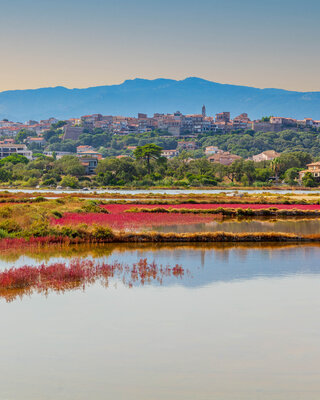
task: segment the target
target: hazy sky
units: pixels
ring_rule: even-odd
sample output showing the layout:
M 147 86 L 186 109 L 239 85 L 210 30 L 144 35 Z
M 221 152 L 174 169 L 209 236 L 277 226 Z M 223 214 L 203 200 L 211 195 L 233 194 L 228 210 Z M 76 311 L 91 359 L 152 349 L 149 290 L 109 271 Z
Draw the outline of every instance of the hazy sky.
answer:
M 0 90 L 32 88 L 61 85 L 69 87 L 82 87 L 120 83 L 125 80 L 137 77 L 154 79 L 160 77 L 180 79 L 190 76 L 196 76 L 218 82 L 264 87 L 274 87 L 305 91 L 320 90 L 319 72 L 320 68 L 320 0 L 314 0 L 100 0 L 0 0 L 0 73 Z

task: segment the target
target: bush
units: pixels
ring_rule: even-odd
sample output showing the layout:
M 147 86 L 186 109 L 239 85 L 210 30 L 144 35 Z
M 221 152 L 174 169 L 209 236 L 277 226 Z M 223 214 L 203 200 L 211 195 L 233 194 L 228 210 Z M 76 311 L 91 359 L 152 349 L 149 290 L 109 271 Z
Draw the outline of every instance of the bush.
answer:
M 105 227 L 97 225 L 94 225 L 92 232 L 92 235 L 94 239 L 99 240 L 103 240 L 107 238 L 109 238 L 113 236 L 113 232 L 110 227 Z
M 46 198 L 42 196 L 39 196 L 32 200 L 33 202 L 38 203 L 43 202 L 47 200 Z
M 316 187 L 317 185 L 317 183 L 315 179 L 311 173 L 310 172 L 306 172 L 302 179 L 302 182 L 305 187 Z
M 78 210 L 78 212 L 95 213 L 109 213 L 107 209 L 100 207 L 98 203 L 96 201 L 92 200 L 87 200 L 85 204 Z
M 9 233 L 16 233 L 21 231 L 22 229 L 20 225 L 15 221 L 12 219 L 6 219 L 6 220 L 1 222 L 0 225 L 0 229 L 7 231 Z
M 70 175 L 67 175 L 63 177 L 61 182 L 61 186 L 66 187 L 75 188 L 79 188 L 79 180 L 77 178 Z
M 6 207 L 1 207 L 0 210 L 0 217 L 5 218 L 10 218 L 12 215 L 13 211 L 11 207 L 9 206 L 4 206 Z
M 52 186 L 56 185 L 56 180 L 54 178 L 51 178 L 47 179 L 42 182 L 42 186 Z
M 52 214 L 54 217 L 55 218 L 59 219 L 63 217 L 63 214 L 56 210 L 55 209 L 52 213 Z
M 57 234 L 56 233 L 55 229 L 51 227 L 50 226 L 48 221 L 36 221 L 31 224 L 31 225 L 27 232 L 27 236 L 32 237 L 43 237 L 53 235 Z
M 7 238 L 9 235 L 7 231 L 3 229 L 0 228 L 0 239 Z
M 71 238 L 85 238 L 88 236 L 87 225 L 85 224 L 81 224 L 77 226 L 62 226 L 59 232 L 60 235 L 65 236 Z

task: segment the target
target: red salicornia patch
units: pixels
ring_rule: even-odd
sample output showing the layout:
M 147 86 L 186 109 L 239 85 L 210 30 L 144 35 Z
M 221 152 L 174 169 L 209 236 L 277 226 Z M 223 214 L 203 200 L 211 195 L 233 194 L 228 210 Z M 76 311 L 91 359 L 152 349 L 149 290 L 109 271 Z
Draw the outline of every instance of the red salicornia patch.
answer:
M 148 228 L 158 226 L 179 224 L 180 225 L 196 223 L 204 223 L 212 221 L 212 216 L 206 215 L 183 214 L 177 213 L 178 214 L 149 213 L 124 213 L 109 214 L 91 213 L 80 214 L 74 213 L 65 213 L 62 218 L 52 220 L 52 223 L 56 225 L 76 225 L 83 224 L 92 225 L 90 224 L 106 225 L 116 230 L 131 229 L 129 230 Z
M 85 224 L 90 225 L 95 224 L 107 226 L 115 230 L 140 230 L 144 228 L 148 229 L 166 225 L 184 225 L 210 222 L 215 217 L 211 214 L 194 214 L 184 213 L 183 210 L 215 210 L 220 208 L 229 209 L 241 209 L 262 210 L 268 208 L 275 208 L 281 210 L 320 210 L 320 205 L 298 204 L 268 204 L 267 206 L 264 204 L 179 204 L 175 205 L 169 204 L 159 206 L 156 204 L 108 204 L 100 206 L 107 210 L 110 214 L 96 213 L 65 213 L 62 218 L 52 219 L 52 224 L 57 225 L 68 225 L 73 226 L 81 224 Z M 156 209 L 160 207 L 163 209 L 173 209 L 177 210 L 181 209 L 181 213 L 177 212 L 173 213 L 156 212 Z M 155 213 L 143 212 L 144 208 L 150 210 L 155 209 Z M 133 213 L 127 211 L 135 209 Z
M 8 302 L 14 300 L 17 296 L 21 296 L 35 292 L 44 293 L 51 291 L 62 291 L 81 288 L 84 289 L 87 284 L 91 284 L 100 281 L 104 286 L 108 286 L 110 278 L 116 278 L 129 287 L 138 284 L 142 285 L 146 283 L 157 282 L 162 285 L 163 278 L 173 276 L 177 278 L 182 278 L 185 272 L 181 265 L 169 266 L 158 265 L 153 261 L 148 263 L 147 259 L 141 259 L 132 265 L 115 262 L 110 264 L 106 263 L 96 263 L 91 260 L 87 260 L 73 259 L 69 264 L 63 263 L 55 263 L 48 265 L 43 264 L 37 267 L 27 265 L 19 268 L 11 268 L 0 273 L 0 297 L 5 298 Z
M 102 205 L 100 206 L 106 209 L 113 214 L 120 214 L 124 212 L 133 208 L 150 209 L 159 208 L 159 207 L 167 209 L 196 209 L 215 209 L 220 208 L 249 209 L 259 209 L 274 208 L 286 210 L 291 210 L 295 209 L 300 210 L 320 210 L 320 204 L 248 204 L 242 204 L 222 203 L 220 204 L 160 204 L 162 205 L 154 204 L 112 204 Z

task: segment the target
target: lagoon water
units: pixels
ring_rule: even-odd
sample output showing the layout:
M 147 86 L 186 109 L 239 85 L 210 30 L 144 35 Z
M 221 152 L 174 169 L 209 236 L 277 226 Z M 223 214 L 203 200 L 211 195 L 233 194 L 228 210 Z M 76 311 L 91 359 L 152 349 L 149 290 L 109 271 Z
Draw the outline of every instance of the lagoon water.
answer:
M 210 223 L 197 223 L 170 225 L 153 226 L 150 228 L 143 228 L 148 230 L 166 233 L 172 232 L 179 233 L 213 232 L 247 233 L 262 232 L 273 232 L 292 233 L 300 235 L 305 235 L 320 234 L 320 219 L 309 219 L 296 217 L 295 219 L 273 219 L 269 218 L 253 219 L 219 219 L 215 216 Z
M 238 189 L 190 189 L 115 189 L 111 188 L 107 189 L 90 189 L 85 191 L 77 189 L 40 189 L 27 189 L 20 187 L 22 188 L 12 188 L 0 189 L 0 192 L 21 193 L 45 193 L 49 192 L 59 194 L 63 193 L 76 194 L 90 193 L 105 194 L 109 194 L 116 195 L 114 194 L 127 195 L 140 195 L 144 194 L 148 195 L 153 194 L 157 195 L 166 194 L 171 195 L 196 194 L 215 194 L 224 193 L 232 195 L 233 193 L 242 194 L 246 193 L 253 194 L 260 194 L 267 193 L 283 195 L 287 194 L 310 195 L 320 195 L 320 190 L 314 189 L 310 190 L 304 189 L 294 189 L 290 190 L 286 189 L 252 189 L 248 190 Z
M 145 245 L 115 245 L 95 247 L 77 247 L 67 250 L 53 249 L 44 253 L 30 252 L 0 255 L 0 270 L 15 265 L 48 263 L 60 260 L 69 261 L 71 257 L 92 258 L 111 262 L 117 260 L 131 264 L 142 258 L 170 265 L 180 264 L 187 270 L 183 278 L 168 277 L 161 283 L 147 283 L 130 287 L 115 279 L 107 289 L 98 283 L 79 290 L 45 295 L 35 293 L 10 302 L 0 299 L 1 328 L 0 333 L 0 399 L 21 400 L 85 399 L 158 400 L 168 399 L 199 400 L 215 399 L 224 400 L 315 400 L 320 398 L 320 245 L 202 245 L 167 245 L 151 246 Z

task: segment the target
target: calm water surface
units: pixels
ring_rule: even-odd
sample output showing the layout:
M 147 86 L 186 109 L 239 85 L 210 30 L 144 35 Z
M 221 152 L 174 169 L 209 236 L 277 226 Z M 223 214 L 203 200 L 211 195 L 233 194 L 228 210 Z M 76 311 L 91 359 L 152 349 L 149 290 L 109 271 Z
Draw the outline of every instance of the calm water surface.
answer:
M 161 285 L 152 283 L 130 288 L 116 279 L 107 289 L 98 283 L 84 289 L 60 293 L 36 294 L 8 303 L 0 299 L 1 326 L 0 333 L 0 399 L 20 400 L 55 399 L 156 399 L 283 400 L 320 399 L 320 246 L 250 246 L 221 245 L 171 246 L 131 246 L 77 247 L 67 250 L 53 249 L 44 253 L 30 252 L 0 255 L 0 268 L 61 260 L 68 262 L 76 255 L 110 262 L 116 260 L 131 263 L 143 258 L 170 265 L 179 264 L 190 271 L 182 279 L 170 277 Z
M 256 219 L 252 220 L 213 220 L 207 223 L 194 223 L 186 225 L 170 225 L 154 226 L 148 229 L 160 232 L 191 233 L 200 232 L 215 232 L 219 231 L 237 233 L 264 232 L 279 232 L 301 234 L 307 235 L 308 234 L 320 234 L 320 219 L 297 219 L 279 220 L 273 220 L 269 219 L 259 220 Z
M 39 189 L 10 188 L 6 189 L 0 189 L 0 191 L 8 191 L 12 193 L 39 193 L 43 192 L 62 193 L 92 193 L 105 194 L 110 193 L 114 194 L 118 193 L 122 195 L 147 194 L 167 194 L 171 195 L 184 194 L 212 194 L 227 193 L 231 194 L 235 192 L 239 193 L 261 194 L 265 193 L 282 194 L 320 194 L 320 190 L 301 190 L 271 189 L 267 190 L 255 189 L 250 190 L 236 189 L 211 189 L 207 190 L 197 189 L 147 189 L 135 190 L 125 189 L 121 190 L 115 189 L 99 189 L 84 191 L 77 189 Z

